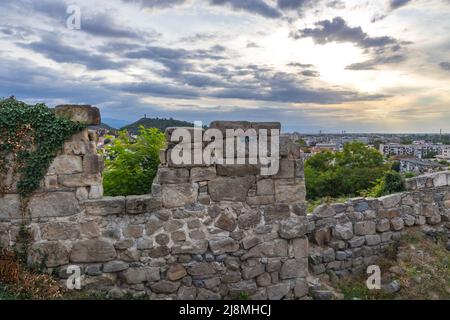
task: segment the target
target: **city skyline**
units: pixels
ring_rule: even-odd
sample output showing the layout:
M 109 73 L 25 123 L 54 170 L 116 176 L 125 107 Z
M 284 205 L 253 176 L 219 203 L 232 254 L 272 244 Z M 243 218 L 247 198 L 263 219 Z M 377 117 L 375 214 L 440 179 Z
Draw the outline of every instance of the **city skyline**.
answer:
M 181 120 L 209 122 L 215 120 L 281 121 L 286 132 L 316 133 L 320 130 L 325 133 L 342 132 L 429 133 L 450 132 L 450 21 L 450 0 L 313 1 L 307 0 L 130 0 L 96 1 L 95 7 L 87 0 L 72 1 L 50 0 L 39 1 L 19 0 L 0 4 L 0 97 L 15 96 L 30 103 L 44 102 L 51 106 L 66 103 L 84 103 L 98 106 L 105 117 L 133 122 L 145 114 L 151 117 L 170 117 Z M 75 4 L 80 10 L 80 31 L 67 28 L 68 7 Z

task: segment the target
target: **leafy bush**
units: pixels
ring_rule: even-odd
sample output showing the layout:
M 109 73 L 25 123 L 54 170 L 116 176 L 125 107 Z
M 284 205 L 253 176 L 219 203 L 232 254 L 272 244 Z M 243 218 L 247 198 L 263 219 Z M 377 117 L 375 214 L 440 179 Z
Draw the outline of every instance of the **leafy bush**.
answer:
M 111 143 L 105 147 L 104 153 L 106 166 L 103 177 L 104 193 L 109 196 L 130 195 L 136 195 L 145 194 L 150 192 L 153 179 L 156 174 L 159 163 L 159 151 L 164 147 L 165 141 L 165 135 L 156 128 L 146 128 L 141 126 L 139 130 L 140 134 L 135 139 L 126 131 L 120 131 L 118 137 L 114 139 L 111 138 Z
M 368 196 L 374 197 L 378 197 L 398 192 L 401 192 L 405 190 L 404 184 L 404 180 L 403 176 L 399 173 L 395 171 L 390 171 L 385 173 L 383 177 L 377 180 L 374 186 L 367 192 L 362 192 L 363 195 Z
M 388 165 L 384 164 L 383 155 L 373 148 L 369 148 L 362 143 L 358 142 L 354 142 L 345 145 L 343 151 L 334 153 L 328 152 L 323 152 L 315 155 L 307 160 L 305 164 L 305 174 L 308 199 L 315 199 L 323 197 L 330 197 L 334 198 L 357 195 L 360 190 L 365 190 L 371 187 L 374 181 L 382 177 L 385 171 L 388 170 Z

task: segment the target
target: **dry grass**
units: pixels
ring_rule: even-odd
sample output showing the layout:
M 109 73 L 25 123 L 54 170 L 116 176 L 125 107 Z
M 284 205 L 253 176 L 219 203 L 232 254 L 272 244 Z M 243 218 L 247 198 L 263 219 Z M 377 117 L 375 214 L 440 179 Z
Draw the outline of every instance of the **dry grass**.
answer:
M 50 275 L 31 270 L 22 264 L 16 253 L 7 249 L 0 249 L 0 299 L 41 299 L 45 300 L 50 299 L 58 299 L 63 297 L 64 292 L 64 288 L 54 279 Z

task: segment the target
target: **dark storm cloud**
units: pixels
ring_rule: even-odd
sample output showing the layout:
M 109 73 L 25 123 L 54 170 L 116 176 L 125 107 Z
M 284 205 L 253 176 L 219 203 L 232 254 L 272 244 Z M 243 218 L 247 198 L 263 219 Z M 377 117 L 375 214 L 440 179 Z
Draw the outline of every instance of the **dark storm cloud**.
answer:
M 345 68 L 348 70 L 375 70 L 378 65 L 399 63 L 405 60 L 406 56 L 402 54 L 398 54 L 400 55 L 395 55 L 383 57 L 381 56 L 359 63 L 355 63 L 350 65 Z
M 304 6 L 311 3 L 313 1 L 309 0 L 277 0 L 278 7 L 284 10 L 295 10 L 299 9 Z
M 450 62 L 441 62 L 439 65 L 443 70 L 450 71 Z
M 330 42 L 351 42 L 363 48 L 380 47 L 398 43 L 395 39 L 387 36 L 377 37 L 371 37 L 363 31 L 361 27 L 350 27 L 342 17 L 336 17 L 332 20 L 324 20 L 316 23 L 316 28 L 307 28 L 298 30 L 297 32 L 293 34 L 294 38 L 298 39 L 300 38 L 311 37 L 316 43 L 323 44 Z
M 122 0 L 123 2 L 128 3 L 132 3 L 137 4 L 144 8 L 168 8 L 185 3 L 187 1 L 185 0 Z
M 262 0 L 210 0 L 210 4 L 218 6 L 228 6 L 238 11 L 245 11 L 251 13 L 260 15 L 267 18 L 279 18 L 282 16 L 281 12 L 277 9 L 270 6 Z
M 63 63 L 72 63 L 84 65 L 89 69 L 94 70 L 119 69 L 125 66 L 124 63 L 115 62 L 104 55 L 90 52 L 86 50 L 63 44 L 58 37 L 47 35 L 40 40 L 27 44 L 21 44 L 22 47 L 29 49 L 37 53 L 39 53 L 56 62 Z
M 390 5 L 390 9 L 394 10 L 406 5 L 412 1 L 410 0 L 390 0 L 389 7 Z

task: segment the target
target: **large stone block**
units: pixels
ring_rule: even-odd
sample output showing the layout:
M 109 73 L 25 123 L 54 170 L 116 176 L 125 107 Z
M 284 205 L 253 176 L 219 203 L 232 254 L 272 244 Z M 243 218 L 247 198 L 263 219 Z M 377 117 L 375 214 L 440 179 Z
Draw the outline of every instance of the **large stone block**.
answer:
M 69 252 L 67 248 L 61 243 L 52 241 L 53 242 L 46 242 L 36 243 L 31 246 L 29 256 L 29 262 L 36 264 L 40 264 L 44 261 L 47 267 L 55 267 L 67 264 L 69 263 Z
M 245 260 L 251 258 L 276 257 L 286 257 L 288 252 L 288 244 L 286 240 L 279 239 L 277 240 L 264 242 L 253 247 L 246 253 L 240 259 Z
M 75 242 L 72 248 L 70 256 L 70 261 L 75 262 L 85 263 L 94 262 L 105 262 L 113 260 L 116 256 L 116 252 L 112 243 L 108 241 L 99 239 L 92 239 L 88 240 L 84 240 Z
M 272 179 L 262 179 L 257 182 L 257 195 L 262 196 L 268 196 L 273 195 L 275 194 L 274 183 Z
M 280 162 L 279 170 L 277 174 L 273 176 L 273 178 L 278 179 L 290 179 L 295 177 L 295 164 L 294 160 L 286 159 L 281 159 Z
M 360 221 L 355 224 L 355 234 L 358 235 L 368 235 L 375 234 L 376 232 L 376 226 L 375 222 L 371 221 Z
M 99 125 L 101 122 L 101 118 L 99 108 L 88 105 L 60 105 L 55 107 L 55 114 L 59 117 L 65 117 L 70 119 L 73 121 L 82 123 L 88 125 Z
M 49 241 L 60 240 L 76 239 L 80 237 L 80 227 L 78 223 L 74 222 L 51 222 L 41 225 L 41 235 L 42 239 L 49 240 Z
M 294 203 L 298 202 L 305 201 L 306 193 L 306 189 L 304 181 L 300 180 L 291 181 L 289 180 L 279 179 L 281 180 L 275 180 L 275 199 L 277 203 Z
M 166 185 L 168 184 L 162 186 L 162 198 L 164 207 L 169 208 L 181 207 L 186 205 L 195 203 L 197 201 L 198 193 L 198 186 L 194 184 L 188 183 L 184 183 L 180 184 L 174 184 Z
M 117 197 L 105 197 L 101 199 L 84 201 L 83 204 L 86 210 L 86 213 L 90 215 L 98 216 L 115 215 L 125 213 L 125 208 L 126 198 L 122 196 Z
M 293 239 L 297 238 L 302 237 L 308 232 L 309 223 L 307 218 L 305 217 L 294 216 L 286 220 L 280 221 L 279 228 L 279 234 L 281 238 L 288 239 Z
M 378 200 L 382 203 L 383 207 L 387 209 L 396 207 L 397 206 L 398 206 L 401 200 L 402 194 L 398 193 L 396 194 L 389 195 L 379 198 Z
M 88 154 L 83 157 L 83 172 L 86 174 L 95 174 L 103 172 L 104 168 L 104 161 L 102 156 L 101 155 L 93 154 Z
M 72 174 L 79 173 L 83 172 L 83 167 L 82 163 L 83 163 L 81 156 L 67 155 L 60 155 L 55 157 L 52 163 L 49 168 L 48 172 L 54 174 Z
M 300 259 L 290 259 L 283 263 L 280 273 L 280 278 L 283 279 L 294 279 L 300 277 L 304 277 L 307 275 L 308 267 L 307 259 L 306 258 L 302 258 Z
M 175 168 L 163 167 L 159 167 L 158 170 L 156 178 L 156 183 L 161 184 L 171 184 L 186 183 L 189 181 L 190 173 L 189 175 L 189 170 L 185 168 Z
M 54 192 L 50 193 L 37 194 L 32 196 L 28 205 L 28 209 L 30 214 L 32 218 L 51 217 L 56 217 L 69 216 L 77 214 L 81 212 L 81 209 L 77 200 L 74 192 Z
M 207 251 L 208 247 L 208 241 L 206 240 L 200 240 L 195 242 L 189 243 L 185 243 L 173 246 L 171 252 L 173 254 L 203 254 Z
M 265 206 L 264 211 L 265 222 L 268 223 L 272 223 L 272 222 L 281 220 L 289 218 L 290 214 L 290 209 L 288 205 L 284 204 L 277 204 L 273 205 Z
M 90 174 L 78 173 L 76 174 L 68 174 L 58 175 L 58 183 L 63 186 L 68 188 L 85 187 L 95 185 L 101 185 L 102 183 L 102 178 L 101 174 Z
M 239 244 L 233 239 L 228 237 L 223 238 L 210 240 L 209 242 L 209 246 L 213 254 L 218 255 L 235 252 L 240 249 L 239 248 Z
M 22 218 L 20 198 L 17 194 L 3 194 L 5 195 L 0 195 L 0 220 L 18 219 Z
M 153 197 L 152 195 L 143 195 L 139 196 L 126 196 L 126 210 L 127 214 L 137 214 L 151 212 L 162 208 L 162 199 Z
M 248 191 L 255 181 L 255 176 L 247 176 L 245 177 L 219 177 L 213 180 L 208 183 L 208 189 L 212 200 L 217 201 L 223 201 L 223 200 L 244 202 L 246 199 Z
M 260 169 L 258 165 L 248 164 L 226 164 L 222 165 L 217 165 L 217 174 L 221 176 L 230 176 L 241 177 L 253 175 L 257 175 L 260 173 Z
M 267 287 L 267 291 L 268 299 L 271 300 L 280 300 L 287 295 L 290 291 L 290 283 L 288 282 L 282 282 L 284 283 L 280 283 Z
M 120 273 L 120 277 L 125 283 L 130 284 L 138 284 L 146 282 L 151 282 L 160 280 L 160 267 L 148 267 L 142 268 L 132 267 L 134 268 L 129 268 L 124 271 Z
M 216 169 L 213 165 L 212 167 L 193 167 L 191 170 L 191 181 L 193 182 L 206 181 L 212 180 L 217 177 L 216 176 Z

